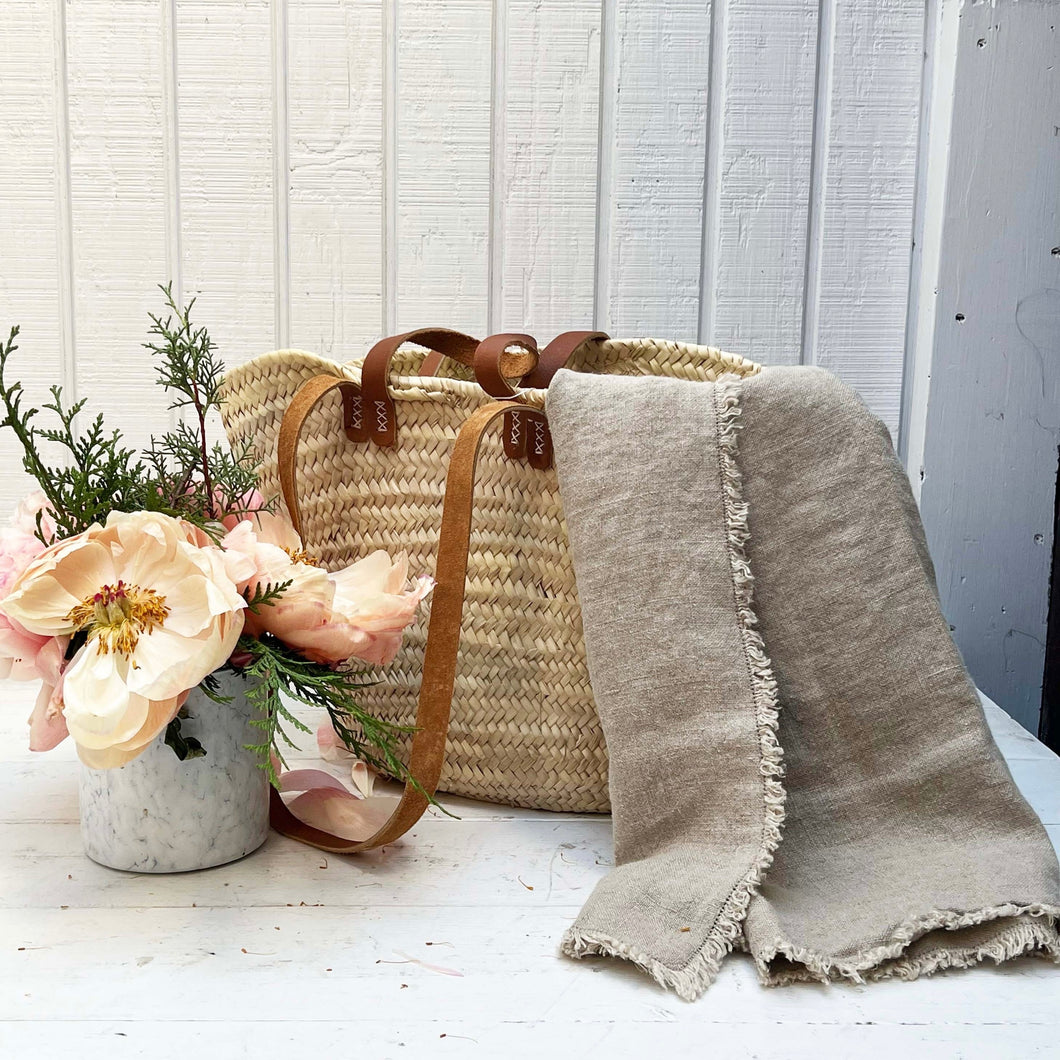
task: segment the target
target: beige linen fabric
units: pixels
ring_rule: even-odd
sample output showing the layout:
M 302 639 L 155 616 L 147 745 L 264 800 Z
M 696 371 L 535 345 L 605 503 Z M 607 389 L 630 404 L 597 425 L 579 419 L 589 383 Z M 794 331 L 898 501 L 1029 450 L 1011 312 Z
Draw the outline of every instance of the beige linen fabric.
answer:
M 583 617 L 590 675 L 609 751 L 616 866 L 598 885 L 562 944 L 569 955 L 610 954 L 632 960 L 687 999 L 703 993 L 734 944 L 748 948 L 766 984 L 812 979 L 911 978 L 943 968 L 1034 953 L 1060 961 L 1060 872 L 1045 830 L 1012 782 L 940 613 L 920 518 L 886 430 L 849 389 L 818 368 L 774 368 L 752 378 L 711 383 L 557 374 L 547 404 Z

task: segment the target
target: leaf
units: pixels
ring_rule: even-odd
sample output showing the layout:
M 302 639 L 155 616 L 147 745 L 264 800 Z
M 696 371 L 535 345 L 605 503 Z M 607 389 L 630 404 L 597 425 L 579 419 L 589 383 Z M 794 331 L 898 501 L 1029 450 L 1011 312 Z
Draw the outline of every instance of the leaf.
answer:
M 194 737 L 186 737 L 181 734 L 181 720 L 179 715 L 168 724 L 165 735 L 165 744 L 172 748 L 178 759 L 182 761 L 203 757 L 207 754 L 200 741 Z

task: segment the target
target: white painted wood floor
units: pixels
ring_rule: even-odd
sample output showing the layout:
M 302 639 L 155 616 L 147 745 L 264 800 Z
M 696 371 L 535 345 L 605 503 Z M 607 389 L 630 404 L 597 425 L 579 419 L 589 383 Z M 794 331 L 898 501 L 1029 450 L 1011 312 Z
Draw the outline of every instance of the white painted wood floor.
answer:
M 572 961 L 558 956 L 556 942 L 612 859 L 609 818 L 516 810 L 446 799 L 461 821 L 432 812 L 405 841 L 367 857 L 329 857 L 274 834 L 260 851 L 236 865 L 177 876 L 129 875 L 98 867 L 80 853 L 74 753 L 69 742 L 47 756 L 29 754 L 22 724 L 31 700 L 29 687 L 4 683 L 0 758 L 0 1057 L 158 1058 L 311 1057 L 687 1056 L 738 1057 L 1031 1057 L 1060 1055 L 1060 970 L 1038 959 L 944 975 L 915 982 L 761 989 L 747 957 L 732 954 L 707 996 L 690 1005 L 663 991 L 632 966 L 613 961 Z M 1060 844 L 1060 760 L 987 701 L 990 723 L 1022 791 Z

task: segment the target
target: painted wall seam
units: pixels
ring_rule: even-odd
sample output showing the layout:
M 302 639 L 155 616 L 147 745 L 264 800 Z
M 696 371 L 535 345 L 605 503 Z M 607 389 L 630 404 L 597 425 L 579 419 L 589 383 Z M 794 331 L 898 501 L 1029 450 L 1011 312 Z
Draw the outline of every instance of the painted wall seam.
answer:
M 492 0 L 491 47 L 492 52 L 490 98 L 490 166 L 487 250 L 488 257 L 487 270 L 488 295 L 487 304 L 487 332 L 494 333 L 500 330 L 503 306 L 504 235 L 505 199 L 506 125 L 505 121 L 507 49 L 508 39 L 507 0 Z
M 61 383 L 67 402 L 71 404 L 78 399 L 76 360 L 76 319 L 70 142 L 70 118 L 66 0 L 54 0 L 55 45 L 54 54 L 54 69 L 56 100 L 56 179 L 58 304 L 59 318 Z
M 814 109 L 803 296 L 803 306 L 800 347 L 800 364 L 816 364 L 821 285 L 822 251 L 825 233 L 829 140 L 833 81 L 837 0 L 819 0 Z
M 394 334 L 397 326 L 398 242 L 397 228 L 398 164 L 398 0 L 384 0 L 383 8 L 382 59 L 382 143 L 381 147 L 382 167 L 381 194 L 382 198 L 381 255 L 382 317 L 381 324 L 384 335 Z
M 720 217 L 723 179 L 722 162 L 724 147 L 726 64 L 728 43 L 727 18 L 728 0 L 712 0 L 710 16 L 710 49 L 707 110 L 707 130 L 705 139 L 698 323 L 697 334 L 700 343 L 713 345 L 716 319 L 720 242 Z
M 615 168 L 616 110 L 618 87 L 616 0 L 601 0 L 600 35 L 600 68 L 598 102 L 597 180 L 595 222 L 593 289 L 593 328 L 605 331 L 611 330 L 611 298 L 612 238 Z
M 288 19 L 287 0 L 271 0 L 273 64 L 273 179 L 274 217 L 275 331 L 275 341 L 278 348 L 288 348 L 291 342 L 290 223 L 289 109 L 288 90 Z
M 180 307 L 184 305 L 183 259 L 181 221 L 181 204 L 178 35 L 176 11 L 177 0 L 162 0 L 161 13 L 163 87 L 163 149 L 166 184 L 165 229 L 167 272 L 165 282 L 171 285 L 173 299 Z M 167 411 L 170 428 L 175 428 L 182 418 L 182 410 L 170 407 Z
M 919 502 L 923 480 L 926 431 L 941 256 L 958 43 L 959 0 L 929 0 L 925 16 L 925 39 L 915 193 L 898 442 L 898 453 L 907 470 L 915 497 Z

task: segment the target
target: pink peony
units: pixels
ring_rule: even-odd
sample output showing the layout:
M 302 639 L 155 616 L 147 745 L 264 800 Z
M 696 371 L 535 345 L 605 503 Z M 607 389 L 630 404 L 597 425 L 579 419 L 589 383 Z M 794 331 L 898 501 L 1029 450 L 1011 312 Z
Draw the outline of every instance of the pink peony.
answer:
M 42 685 L 35 707 L 28 720 L 30 731 L 29 747 L 31 751 L 49 751 L 63 741 L 69 734 L 64 714 L 63 693 L 63 676 L 61 672 L 53 684 L 45 681 Z
M 226 529 L 231 530 L 235 528 L 238 523 L 258 514 L 267 514 L 265 498 L 257 489 L 249 491 L 241 497 L 234 498 L 230 511 L 220 520 Z M 214 503 L 220 507 L 225 505 L 225 498 L 220 492 L 215 490 L 214 495 Z
M 333 663 L 356 657 L 374 665 L 384 665 L 392 661 L 400 648 L 404 629 L 414 620 L 419 604 L 433 589 L 433 579 L 422 577 L 409 584 L 407 553 L 401 552 L 392 560 L 384 550 L 378 550 L 329 577 L 335 589 L 331 611 L 324 622 L 316 627 L 289 631 L 286 641 L 299 648 L 311 659 Z
M 12 519 L 12 525 L 23 533 L 36 538 L 37 530 L 37 514 L 41 514 L 41 528 L 46 544 L 51 544 L 56 537 L 57 527 L 53 512 L 44 493 L 39 490 L 25 497 L 17 507 Z
M 413 621 L 420 602 L 433 589 L 433 580 L 422 577 L 409 586 L 407 556 L 402 552 L 393 561 L 382 549 L 336 573 L 329 573 L 309 562 L 298 536 L 286 520 L 261 512 L 251 520 L 242 520 L 222 541 L 225 548 L 241 552 L 253 560 L 257 573 L 239 588 L 253 592 L 260 586 L 292 582 L 288 589 L 271 604 L 259 606 L 257 614 L 247 613 L 247 632 L 255 635 L 267 631 L 315 662 L 336 665 L 355 657 L 372 664 L 386 664 L 394 658 L 401 644 L 403 630 Z
M 53 686 L 58 681 L 60 665 L 68 642 L 67 638 L 30 632 L 20 623 L 0 611 L 0 677 L 23 681 L 40 680 Z M 10 527 L 0 528 L 0 601 L 7 596 L 22 573 L 45 550 L 45 545 L 36 535 L 36 512 L 43 512 L 41 529 L 50 538 L 54 536 L 55 524 L 43 494 L 38 492 L 24 499 L 17 508 Z

